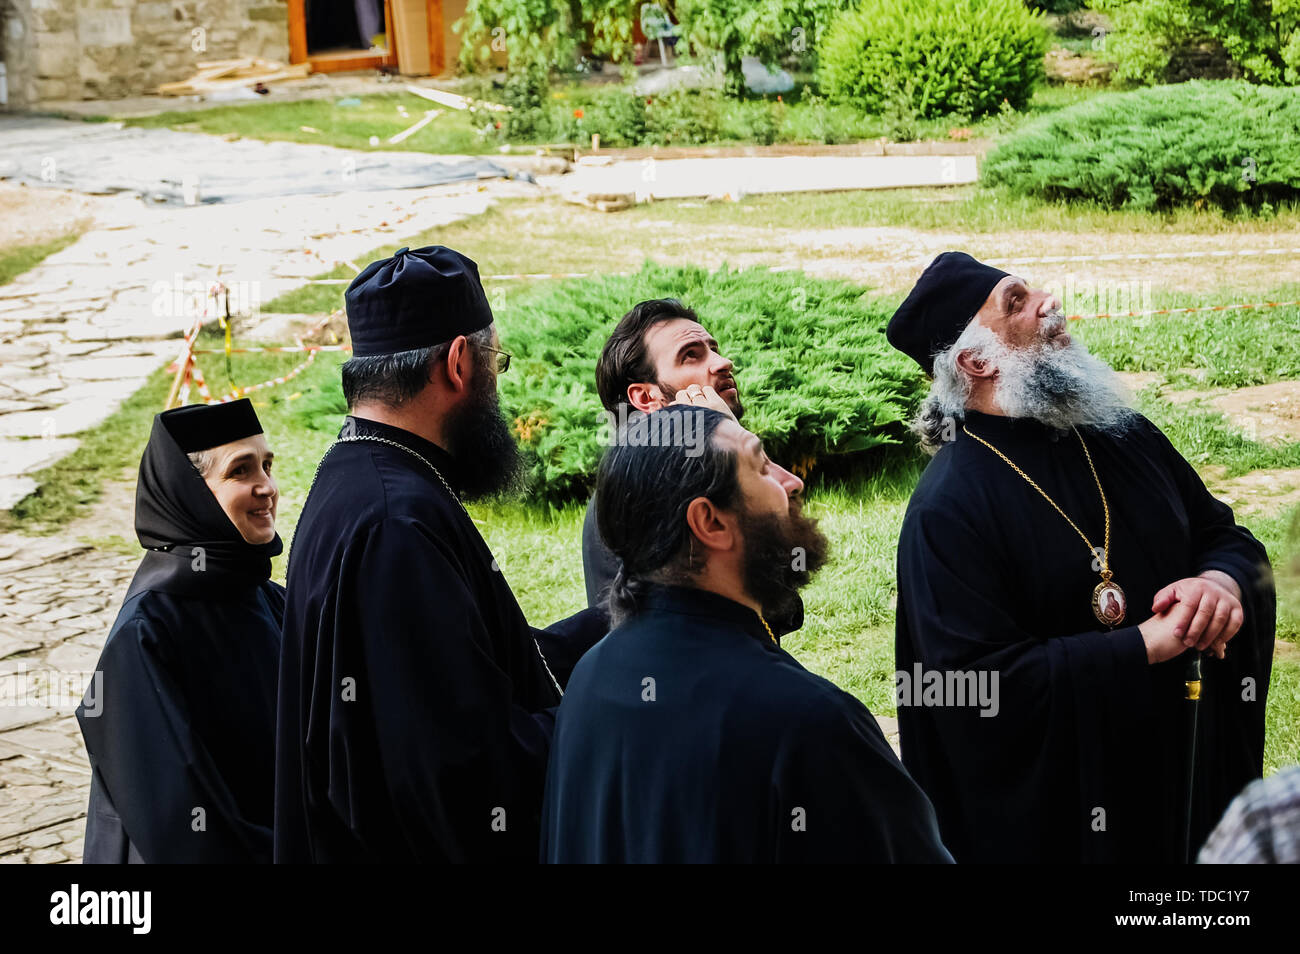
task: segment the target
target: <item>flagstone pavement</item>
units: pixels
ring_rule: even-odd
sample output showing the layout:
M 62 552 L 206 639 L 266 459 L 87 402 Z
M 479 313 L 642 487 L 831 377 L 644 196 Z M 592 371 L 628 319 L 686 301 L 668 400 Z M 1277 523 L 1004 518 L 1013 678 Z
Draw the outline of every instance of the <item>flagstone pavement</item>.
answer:
M 37 487 L 30 475 L 76 449 L 76 433 L 101 423 L 156 370 L 177 356 L 181 335 L 194 320 L 190 293 L 216 280 L 243 290 L 246 300 L 265 302 L 339 263 L 430 228 L 481 213 L 500 197 L 536 194 L 536 187 L 522 182 L 493 180 L 420 189 L 267 199 L 226 205 L 157 208 L 128 195 L 96 201 L 94 225 L 76 242 L 0 288 L 0 508 L 9 508 Z M 116 614 L 139 557 L 78 542 L 85 534 L 70 526 L 54 537 L 0 534 L 0 863 L 80 861 L 90 772 L 73 710 Z M 114 516 L 117 534 L 130 533 L 131 488 L 118 489 L 119 499 L 102 501 L 95 511 Z

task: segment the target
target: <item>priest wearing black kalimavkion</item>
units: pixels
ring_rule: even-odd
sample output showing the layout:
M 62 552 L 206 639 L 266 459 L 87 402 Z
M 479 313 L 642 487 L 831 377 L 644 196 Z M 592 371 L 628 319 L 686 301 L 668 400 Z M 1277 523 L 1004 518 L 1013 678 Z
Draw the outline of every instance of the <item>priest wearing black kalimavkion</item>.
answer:
M 157 414 L 140 464 L 135 503 L 136 536 L 147 551 L 131 583 L 98 662 L 92 688 L 77 712 L 92 770 L 83 859 L 86 863 L 270 863 L 272 852 L 276 683 L 285 589 L 271 579 L 271 558 L 283 550 L 275 529 L 278 489 L 272 474 L 273 455 L 251 403 L 244 399 L 223 404 L 186 406 Z
M 601 534 L 621 562 L 610 596 L 618 626 L 578 661 L 558 714 L 544 807 L 542 859 L 552 862 L 949 862 L 930 803 L 894 755 L 872 715 L 857 699 L 804 668 L 777 644 L 769 618 L 788 614 L 799 589 L 825 561 L 827 541 L 778 477 L 758 438 L 718 411 L 678 404 L 632 420 L 603 459 L 598 476 L 598 521 Z
M 587 610 L 545 633 L 532 629 L 463 503 L 509 488 L 518 472 L 518 450 L 499 407 L 496 378 L 508 368 L 474 262 L 457 252 L 438 246 L 400 251 L 366 267 L 349 286 L 345 299 L 354 355 L 342 368 L 342 387 L 350 413 L 319 466 L 299 521 L 290 556 L 280 676 L 275 802 L 276 862 L 536 861 L 545 767 L 559 691 L 538 641 L 575 635 L 587 645 L 596 640 L 583 627 L 604 631 L 604 616 Z
M 896 649 L 901 749 L 904 763 L 933 800 L 945 842 L 959 862 L 1182 862 L 1201 844 L 1236 792 L 1262 771 L 1265 708 L 1274 638 L 1276 601 L 1265 549 L 1206 488 L 1197 474 L 1156 426 L 1132 408 L 1118 376 L 1067 332 L 1065 318 L 1053 296 L 959 252 L 948 252 L 929 265 L 888 326 L 888 339 L 933 377 L 915 427 L 932 457 L 911 499 L 899 541 Z M 998 705 L 980 709 L 948 691 L 973 673 L 995 685 Z

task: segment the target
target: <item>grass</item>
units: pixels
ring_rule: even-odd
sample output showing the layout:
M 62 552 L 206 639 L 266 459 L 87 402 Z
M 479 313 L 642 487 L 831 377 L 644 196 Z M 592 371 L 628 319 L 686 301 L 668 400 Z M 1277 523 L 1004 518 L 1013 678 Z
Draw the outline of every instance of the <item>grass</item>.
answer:
M 357 106 L 340 106 L 336 100 L 262 103 L 164 112 L 152 116 L 123 120 L 127 125 L 255 139 L 318 144 L 368 151 L 403 151 L 471 155 L 495 151 L 496 145 L 478 134 L 468 112 L 446 109 L 428 125 L 397 145 L 388 145 L 387 140 L 421 119 L 427 110 L 442 108 L 427 100 L 405 92 L 342 98 L 344 102 L 359 99 Z M 381 140 L 377 146 L 369 145 L 372 135 Z
M 555 136 L 534 136 L 507 143 L 501 131 L 492 127 L 502 114 L 448 109 L 404 91 L 327 100 L 251 103 L 192 110 L 176 110 L 123 120 L 127 125 L 266 140 L 321 144 L 367 151 L 404 151 L 472 155 L 496 152 L 501 146 L 527 146 L 565 142 L 589 147 L 591 133 L 600 133 L 607 143 L 614 141 L 614 131 L 572 121 L 577 111 L 591 113 L 594 102 L 609 88 L 569 84 L 553 87 L 542 129 L 565 131 Z M 782 96 L 783 117 L 775 134 L 779 143 L 843 143 L 891 138 L 892 125 L 884 116 L 865 114 L 850 106 L 830 104 L 813 96 L 805 102 L 799 87 Z M 956 116 L 915 120 L 915 138 L 949 140 L 954 129 L 964 130 L 961 138 L 984 138 L 1002 134 L 1029 120 L 1109 92 L 1095 88 L 1045 85 L 1038 89 L 1025 110 L 971 120 Z M 755 109 L 776 104 L 774 96 L 722 102 L 718 133 L 708 144 L 739 144 L 752 142 Z M 393 146 L 387 141 L 435 108 L 443 108 L 442 114 L 405 141 Z M 489 101 L 501 99 L 501 91 L 482 86 L 472 92 Z
M 46 258 L 64 249 L 76 241 L 81 233 L 72 233 L 50 241 L 36 244 L 12 247 L 0 250 L 0 285 L 6 284 L 21 274 L 33 268 Z
M 1178 387 L 1242 387 L 1300 378 L 1300 305 L 1183 316 L 1157 316 L 1133 319 L 1113 319 L 1079 322 L 1074 325 L 1090 348 L 1118 370 L 1162 372 L 1168 384 Z M 1213 297 L 1216 304 L 1249 303 L 1261 301 L 1300 301 L 1300 282 L 1281 285 L 1262 296 L 1223 291 Z M 1189 307 L 1204 303 L 1204 296 L 1166 291 L 1152 294 L 1154 308 Z
M 1166 214 L 1135 211 L 1114 211 L 1098 205 L 1078 203 L 1069 206 L 1016 195 L 1005 189 L 968 185 L 943 188 L 892 189 L 837 193 L 797 193 L 749 196 L 737 203 L 664 202 L 637 206 L 619 214 L 634 224 L 670 218 L 675 226 L 731 226 L 790 229 L 878 226 L 993 233 L 1026 230 L 1057 231 L 1071 233 L 1185 232 L 1209 234 L 1253 235 L 1300 227 L 1300 204 L 1283 205 L 1273 216 L 1229 215 L 1218 210 L 1179 209 Z

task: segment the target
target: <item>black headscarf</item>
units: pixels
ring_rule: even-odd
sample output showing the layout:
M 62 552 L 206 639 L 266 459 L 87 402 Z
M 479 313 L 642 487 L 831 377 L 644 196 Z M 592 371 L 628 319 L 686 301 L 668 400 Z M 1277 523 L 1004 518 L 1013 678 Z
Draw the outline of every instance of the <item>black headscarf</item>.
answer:
M 272 557 L 282 552 L 283 542 L 278 534 L 268 543 L 255 545 L 245 541 L 187 455 L 263 432 L 249 401 L 244 399 L 218 405 L 193 405 L 162 412 L 155 417 L 150 438 L 142 456 L 136 493 L 135 526 L 140 544 L 148 550 L 128 590 L 128 599 L 140 590 L 153 589 L 188 595 L 221 597 L 232 589 L 259 585 L 270 577 Z

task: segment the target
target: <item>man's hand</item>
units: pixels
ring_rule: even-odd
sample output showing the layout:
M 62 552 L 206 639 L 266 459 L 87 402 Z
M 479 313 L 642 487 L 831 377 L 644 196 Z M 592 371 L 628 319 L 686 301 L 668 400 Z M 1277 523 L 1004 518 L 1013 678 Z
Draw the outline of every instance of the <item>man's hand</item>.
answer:
M 1183 637 L 1184 647 L 1202 651 L 1212 648 L 1217 658 L 1224 658 L 1227 643 L 1238 633 L 1244 621 L 1244 612 L 1240 599 L 1240 589 L 1231 577 L 1221 571 L 1209 570 L 1200 576 L 1179 580 L 1161 589 L 1155 596 L 1152 606 L 1152 613 L 1160 615 L 1176 603 L 1192 609 L 1195 614 Z
M 1163 612 L 1153 616 L 1138 626 L 1145 644 L 1149 664 L 1159 663 L 1176 657 L 1185 651 L 1184 637 L 1195 614 L 1195 608 L 1175 601 Z
M 734 422 L 735 416 L 728 404 L 721 398 L 713 387 L 709 386 L 702 387 L 696 384 L 691 384 L 688 388 L 678 391 L 673 403 L 706 407 L 724 414 Z

